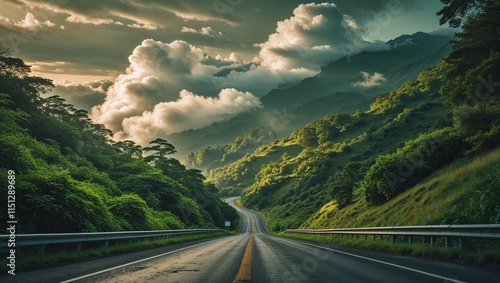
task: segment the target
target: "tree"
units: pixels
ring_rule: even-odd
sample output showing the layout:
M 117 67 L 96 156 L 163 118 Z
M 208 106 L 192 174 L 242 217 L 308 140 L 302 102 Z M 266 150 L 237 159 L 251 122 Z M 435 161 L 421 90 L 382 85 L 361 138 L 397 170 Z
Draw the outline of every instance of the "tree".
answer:
M 449 23 L 450 26 L 456 28 L 461 26 L 467 23 L 469 19 L 477 16 L 477 14 L 482 12 L 489 3 L 487 2 L 494 2 L 489 0 L 441 0 L 441 2 L 446 5 L 436 15 L 441 16 L 440 23 L 442 25 Z
M 115 143 L 115 146 L 119 148 L 119 150 L 125 154 L 129 155 L 133 158 L 138 158 L 142 157 L 143 151 L 142 147 L 134 142 L 129 140 L 124 140 L 126 141 L 122 141 Z
M 440 20 L 442 24 L 447 23 L 454 27 L 462 26 L 463 31 L 457 34 L 458 40 L 453 42 L 453 50 L 445 60 L 447 69 L 446 76 L 446 84 L 441 88 L 441 93 L 448 104 L 460 108 L 454 112 L 456 124 L 463 133 L 468 136 L 467 140 L 473 145 L 474 151 L 480 151 L 491 147 L 490 145 L 500 142 L 497 131 L 500 125 L 500 94 L 498 90 L 500 78 L 500 38 L 498 34 L 500 27 L 500 0 L 477 0 L 473 1 L 457 0 L 441 0 L 446 6 L 437 14 L 442 16 Z
M 306 127 L 302 129 L 299 133 L 299 139 L 301 146 L 306 147 L 313 147 L 317 145 L 318 143 L 316 134 L 314 129 L 310 127 L 306 126 Z
M 167 155 L 176 153 L 177 152 L 174 146 L 167 141 L 167 140 L 159 138 L 158 138 L 148 143 L 152 146 L 148 147 L 146 147 L 142 150 L 146 151 L 152 151 L 154 152 L 150 155 L 146 157 L 146 161 L 155 163 L 162 160 L 166 158 Z
M 473 102 L 491 102 L 491 99 L 481 99 L 489 92 L 498 96 L 492 89 L 491 83 L 499 78 L 489 77 L 500 72 L 500 39 L 497 34 L 500 27 L 500 1 L 496 0 L 469 1 L 459 0 L 442 0 L 447 6 L 437 14 L 442 15 L 441 24 L 449 22 L 452 26 L 463 26 L 463 31 L 457 34 L 458 40 L 453 41 L 453 50 L 445 60 L 447 64 L 446 80 L 447 84 L 442 88 L 441 92 L 449 104 L 456 105 L 462 105 Z
M 40 94 L 48 93 L 54 86 L 50 80 L 38 77 L 30 76 L 31 68 L 24 63 L 22 59 L 11 57 L 11 51 L 0 43 L 0 93 L 5 93 L 9 95 L 13 103 L 11 106 L 13 110 L 18 108 L 29 113 L 32 111 L 37 109 L 41 102 Z
M 340 209 L 346 206 L 352 201 L 352 197 L 355 181 L 359 174 L 358 172 L 360 168 L 361 164 L 358 162 L 349 162 L 343 169 L 341 173 L 336 175 L 334 178 L 330 178 L 328 182 L 331 196 L 337 203 Z

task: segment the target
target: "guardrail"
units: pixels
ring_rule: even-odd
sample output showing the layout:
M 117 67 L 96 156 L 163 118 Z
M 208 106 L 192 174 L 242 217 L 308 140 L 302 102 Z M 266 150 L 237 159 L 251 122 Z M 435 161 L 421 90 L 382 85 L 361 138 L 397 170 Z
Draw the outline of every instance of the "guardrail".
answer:
M 130 242 L 135 239 L 139 239 L 163 237 L 174 237 L 184 235 L 218 232 L 226 231 L 222 229 L 187 229 L 183 230 L 166 230 L 144 231 L 132 231 L 110 232 L 75 233 L 57 233 L 35 234 L 15 234 L 15 243 L 16 247 L 38 246 L 40 255 L 44 257 L 45 251 L 45 245 L 51 245 L 77 243 L 77 252 L 81 251 L 82 243 L 91 242 L 96 242 L 103 241 L 105 247 L 108 247 L 110 241 L 121 240 L 128 240 Z M 2 234 L 0 237 L 0 248 L 7 248 L 10 235 Z
M 313 234 L 318 235 L 350 235 L 352 238 L 362 236 L 366 237 L 373 236 L 374 241 L 378 235 L 381 240 L 383 236 L 390 236 L 393 244 L 398 236 L 408 237 L 408 242 L 411 243 L 413 237 L 419 237 L 430 238 L 430 245 L 434 246 L 436 238 L 443 238 L 445 247 L 448 248 L 450 239 L 458 239 L 458 245 L 460 249 L 464 248 L 466 239 L 470 238 L 483 239 L 500 239 L 500 224 L 481 224 L 479 225 L 439 225 L 417 226 L 374 227 L 368 228 L 351 228 L 329 229 L 316 230 L 298 229 L 291 229 L 284 231 L 288 233 Z

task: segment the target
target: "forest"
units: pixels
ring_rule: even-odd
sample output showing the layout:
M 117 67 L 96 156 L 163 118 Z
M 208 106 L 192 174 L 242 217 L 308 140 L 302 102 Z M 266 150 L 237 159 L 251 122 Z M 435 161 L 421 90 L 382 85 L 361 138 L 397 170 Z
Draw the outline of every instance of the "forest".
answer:
M 174 145 L 163 139 L 156 139 L 144 148 L 129 140 L 117 142 L 112 140 L 113 133 L 102 125 L 92 123 L 86 110 L 77 109 L 58 96 L 45 97 L 54 86 L 50 80 L 30 75 L 32 69 L 19 58 L 13 57 L 9 49 L 0 44 L 0 174 L 6 181 L 8 172 L 15 172 L 15 211 L 18 233 L 75 232 L 93 232 L 135 230 L 151 230 L 197 228 L 224 228 L 224 221 L 231 221 L 233 228 L 237 227 L 239 218 L 235 210 L 217 196 L 218 190 L 213 184 L 207 183 L 199 170 L 187 168 L 169 155 L 176 152 Z M 1 206 L 0 211 L 0 221 L 6 224 L 7 206 Z M 7 186 L 2 186 L 2 195 L 7 196 Z

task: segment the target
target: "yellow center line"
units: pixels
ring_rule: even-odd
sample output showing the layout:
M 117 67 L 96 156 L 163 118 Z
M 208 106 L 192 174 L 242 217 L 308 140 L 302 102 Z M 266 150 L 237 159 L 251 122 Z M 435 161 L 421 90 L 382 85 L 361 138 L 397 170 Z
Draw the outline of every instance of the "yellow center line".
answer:
M 252 282 L 253 272 L 253 248 L 254 224 L 254 220 L 255 219 L 251 218 L 251 233 L 249 239 L 243 258 L 238 272 L 236 276 L 233 281 L 233 283 Z

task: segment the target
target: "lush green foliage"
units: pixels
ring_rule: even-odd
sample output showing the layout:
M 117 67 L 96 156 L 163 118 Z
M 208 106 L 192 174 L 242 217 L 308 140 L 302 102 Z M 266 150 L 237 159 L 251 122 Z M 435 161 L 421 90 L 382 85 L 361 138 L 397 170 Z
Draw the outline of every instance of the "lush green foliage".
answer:
M 353 193 L 355 182 L 359 174 L 358 172 L 360 168 L 361 164 L 357 162 L 350 162 L 345 166 L 341 172 L 328 180 L 328 185 L 332 199 L 334 199 L 340 208 L 347 206 L 352 201 Z
M 217 168 L 224 164 L 230 163 L 236 161 L 241 158 L 247 153 L 253 152 L 259 146 L 266 144 L 275 140 L 275 134 L 268 128 L 258 128 L 260 129 L 255 129 L 237 138 L 230 144 L 224 146 L 210 147 L 203 149 L 196 153 L 192 153 L 186 156 L 183 163 L 190 167 L 199 169 L 209 173 L 211 169 Z
M 189 167 L 201 170 L 208 175 L 208 182 L 212 182 L 218 187 L 223 187 L 218 191 L 219 196 L 238 196 L 242 194 L 243 187 L 250 185 L 253 177 L 257 172 L 246 170 L 247 166 L 245 156 L 254 151 L 260 146 L 275 140 L 275 134 L 268 128 L 259 128 L 251 131 L 237 138 L 231 143 L 225 146 L 209 147 L 203 149 L 196 153 L 191 153 L 185 157 L 183 162 Z M 224 164 L 230 164 L 236 162 L 230 170 L 223 169 Z M 232 181 L 243 178 L 247 180 L 236 184 Z M 227 174 L 228 170 L 236 173 Z
M 500 26 L 500 1 L 496 0 L 470 1 L 456 0 L 442 0 L 446 5 L 440 13 L 442 23 L 448 22 L 453 25 L 462 27 L 463 31 L 457 34 L 458 40 L 454 41 L 453 49 L 451 53 L 445 60 L 448 71 L 446 73 L 446 84 L 440 91 L 448 104 L 457 108 L 455 112 L 455 118 L 458 122 L 458 128 L 468 136 L 468 141 L 473 145 L 472 152 L 477 152 L 486 149 L 491 149 L 500 143 L 500 95 L 498 90 L 500 69 L 500 40 L 498 33 Z
M 500 176 L 499 166 L 500 162 L 500 147 L 490 152 L 473 157 L 469 156 L 460 159 L 436 172 L 415 186 L 383 204 L 375 206 L 369 205 L 359 189 L 355 189 L 352 204 L 340 210 L 335 201 L 330 201 L 310 216 L 301 226 L 314 229 L 329 227 L 366 227 L 389 226 L 418 225 L 472 224 L 485 223 L 499 223 L 500 217 L 500 208 L 496 200 L 500 197 L 500 192 L 497 181 Z
M 378 204 L 383 203 L 391 199 L 398 194 L 408 189 L 441 167 L 450 163 L 462 154 L 464 147 L 463 138 L 456 134 L 456 130 L 450 128 L 447 128 L 430 133 L 421 135 L 417 138 L 406 142 L 405 146 L 397 150 L 396 152 L 378 157 L 374 165 L 372 165 L 366 174 L 362 185 L 362 189 L 368 203 L 373 204 Z
M 50 91 L 52 84 L 49 80 L 29 76 L 30 68 L 20 59 L 10 57 L 6 48 L 0 48 L 0 117 L 2 122 L 0 126 L 0 172 L 5 181 L 9 169 L 16 172 L 16 216 L 20 224 L 17 232 L 70 232 L 163 229 L 194 227 L 224 227 L 224 221 L 238 222 L 238 216 L 235 210 L 218 198 L 216 188 L 210 184 L 205 184 L 205 177 L 197 170 L 188 170 L 176 160 L 167 156 L 175 151 L 174 146 L 162 139 L 153 140 L 150 147 L 143 148 L 130 141 L 115 142 L 111 140 L 112 133 L 103 126 L 91 123 L 86 111 L 76 109 L 57 96 L 42 98 L 43 93 Z M 0 220 L 6 222 L 6 205 L 0 208 Z M 3 186 L 2 194 L 7 195 L 7 186 Z M 145 158 L 141 157 L 144 151 L 150 154 Z

